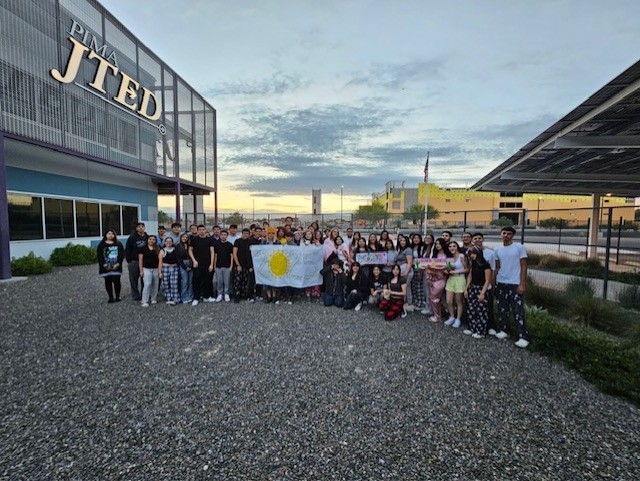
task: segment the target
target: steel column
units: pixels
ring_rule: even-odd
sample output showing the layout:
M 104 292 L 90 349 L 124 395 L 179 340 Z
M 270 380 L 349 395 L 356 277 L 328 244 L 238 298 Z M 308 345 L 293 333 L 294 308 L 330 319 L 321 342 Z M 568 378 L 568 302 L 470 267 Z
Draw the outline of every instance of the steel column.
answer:
M 11 278 L 10 236 L 8 208 L 7 187 L 6 171 L 4 134 L 0 131 L 0 279 L 7 279 Z

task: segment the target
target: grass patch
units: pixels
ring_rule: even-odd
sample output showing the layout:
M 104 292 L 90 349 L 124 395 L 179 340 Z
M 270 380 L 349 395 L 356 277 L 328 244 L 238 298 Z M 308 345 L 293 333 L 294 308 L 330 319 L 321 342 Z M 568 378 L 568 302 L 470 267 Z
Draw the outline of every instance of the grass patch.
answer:
M 604 276 L 604 268 L 598 259 L 589 259 L 573 260 L 567 257 L 548 254 L 542 255 L 530 254 L 528 257 L 528 265 L 534 267 L 545 270 L 583 277 L 602 279 Z M 630 284 L 640 284 L 640 272 L 619 272 L 609 271 L 609 280 L 617 281 Z
M 560 362 L 577 371 L 588 381 L 604 392 L 626 398 L 640 406 L 640 350 L 635 343 L 614 339 L 591 328 L 574 326 L 562 323 L 554 319 L 546 312 L 528 310 L 527 322 L 532 339 L 529 349 Z
M 52 272 L 52 267 L 51 263 L 41 257 L 36 256 L 32 250 L 28 255 L 18 258 L 11 257 L 11 272 L 12 276 L 26 276 L 39 275 Z
M 527 277 L 526 283 L 525 302 L 530 306 L 537 306 L 545 309 L 554 314 L 559 314 L 565 310 L 567 303 L 562 292 L 540 286 L 531 277 Z
M 593 298 L 595 293 L 595 289 L 592 282 L 588 279 L 584 278 L 572 278 L 565 286 L 565 292 L 567 296 L 572 299 L 578 297 L 589 297 Z
M 95 248 L 83 245 L 69 243 L 64 247 L 55 248 L 52 253 L 50 259 L 51 264 L 55 266 L 89 265 L 97 262 L 97 252 Z

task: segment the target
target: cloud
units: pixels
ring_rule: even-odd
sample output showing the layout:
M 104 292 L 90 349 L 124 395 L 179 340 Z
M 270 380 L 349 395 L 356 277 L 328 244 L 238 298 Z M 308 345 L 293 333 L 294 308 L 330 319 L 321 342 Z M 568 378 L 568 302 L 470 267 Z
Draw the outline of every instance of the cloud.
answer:
M 262 95 L 281 94 L 294 91 L 308 85 L 308 82 L 304 81 L 300 77 L 280 72 L 275 72 L 268 78 L 229 82 L 222 83 L 206 88 L 202 92 L 205 97 L 214 97 L 240 95 L 252 95 L 257 96 Z
M 366 73 L 360 74 L 355 77 L 347 83 L 348 86 L 359 85 L 364 85 L 370 87 L 382 87 L 388 89 L 399 89 L 413 82 L 423 82 L 430 81 L 441 78 L 443 69 L 445 62 L 438 59 L 411 62 L 403 64 L 384 64 L 376 63 L 372 65 Z

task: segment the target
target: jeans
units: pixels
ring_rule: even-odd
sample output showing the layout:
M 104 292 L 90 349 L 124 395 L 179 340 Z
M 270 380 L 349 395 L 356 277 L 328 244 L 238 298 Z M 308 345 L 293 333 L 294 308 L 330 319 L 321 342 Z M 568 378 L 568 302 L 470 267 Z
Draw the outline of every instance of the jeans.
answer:
M 342 307 L 344 304 L 344 296 L 340 295 L 332 295 L 324 292 L 323 297 L 324 305 L 329 306 L 334 305 L 338 307 Z
M 159 277 L 157 268 L 143 268 L 145 281 L 144 286 L 142 293 L 142 303 L 148 303 L 151 301 L 156 301 L 159 287 Z
M 193 300 L 193 290 L 192 286 L 193 280 L 193 270 L 186 271 L 188 270 L 180 268 L 181 299 L 184 304 L 190 302 Z
M 408 305 L 412 305 L 412 300 L 413 302 L 411 288 L 410 288 L 413 275 L 413 270 L 412 266 L 406 266 L 408 265 L 406 264 L 402 264 L 401 266 L 400 264 L 401 271 L 401 275 L 407 267 L 408 267 L 408 271 L 409 271 L 406 278 L 407 291 L 406 296 L 406 304 Z

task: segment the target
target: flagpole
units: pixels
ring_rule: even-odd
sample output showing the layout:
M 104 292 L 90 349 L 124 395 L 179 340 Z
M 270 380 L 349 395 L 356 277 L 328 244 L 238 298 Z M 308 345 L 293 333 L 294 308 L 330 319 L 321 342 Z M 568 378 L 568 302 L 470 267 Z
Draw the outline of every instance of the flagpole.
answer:
M 424 196 L 425 198 L 424 203 L 424 207 L 423 232 L 423 239 L 427 233 L 428 209 L 428 172 L 429 154 L 428 150 L 425 166 L 424 173 L 425 192 Z

